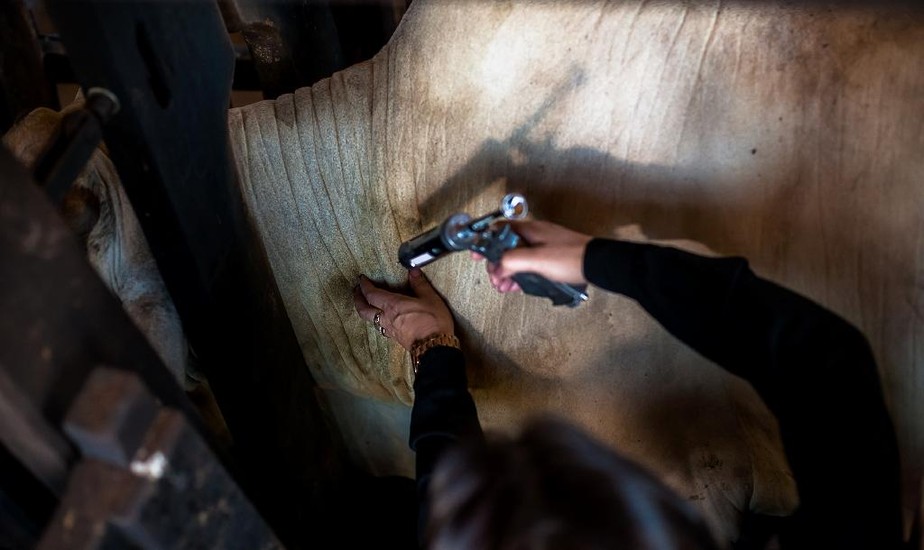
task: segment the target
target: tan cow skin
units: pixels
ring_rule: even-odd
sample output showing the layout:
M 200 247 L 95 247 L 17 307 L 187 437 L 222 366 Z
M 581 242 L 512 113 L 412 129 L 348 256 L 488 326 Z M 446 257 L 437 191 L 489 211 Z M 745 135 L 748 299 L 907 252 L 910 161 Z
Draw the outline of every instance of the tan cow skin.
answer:
M 390 43 L 374 58 L 291 95 L 230 111 L 230 127 L 245 199 L 260 228 L 278 284 L 311 371 L 325 387 L 354 455 L 379 472 L 411 474 L 411 455 L 403 445 L 412 380 L 405 352 L 354 315 L 349 294 L 360 273 L 397 285 L 405 274 L 395 261 L 398 244 L 455 212 L 486 213 L 510 190 L 526 193 L 535 216 L 599 235 L 615 236 L 619 227 L 632 222 L 653 239 L 693 239 L 720 253 L 746 256 L 757 273 L 806 294 L 860 326 L 873 344 L 897 427 L 909 478 L 919 478 L 922 440 L 922 262 L 924 245 L 924 16 L 902 7 L 808 6 L 776 1 L 739 3 L 599 2 L 454 2 L 416 0 Z M 492 293 L 481 267 L 460 254 L 425 269 L 452 306 L 468 355 L 471 386 L 484 427 L 509 431 L 538 410 L 564 415 L 652 469 L 703 510 L 722 540 L 735 539 L 741 510 L 783 514 L 797 503 L 772 419 L 749 387 L 678 343 L 631 301 L 595 289 L 588 304 L 574 311 L 551 308 L 546 300 Z

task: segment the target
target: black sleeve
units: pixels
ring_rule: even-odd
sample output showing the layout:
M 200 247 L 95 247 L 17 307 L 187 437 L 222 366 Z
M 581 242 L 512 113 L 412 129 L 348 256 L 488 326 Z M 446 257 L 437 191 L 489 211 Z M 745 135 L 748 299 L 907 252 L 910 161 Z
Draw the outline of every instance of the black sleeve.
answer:
M 901 544 L 900 481 L 898 451 L 893 427 L 886 409 L 874 359 L 865 337 L 849 323 L 808 299 L 754 275 L 742 258 L 706 258 L 676 249 L 646 244 L 597 239 L 588 244 L 584 259 L 584 274 L 590 283 L 634 299 L 673 335 L 723 368 L 749 381 L 778 419 L 784 448 L 798 486 L 800 505 L 781 537 L 786 547 L 837 548 L 895 548 Z
M 483 437 L 474 402 L 468 391 L 464 357 L 460 350 L 443 346 L 430 349 L 422 356 L 414 384 L 415 400 L 411 415 L 409 445 L 416 453 L 416 474 L 418 509 L 418 539 L 422 548 L 428 510 L 427 491 L 432 473 L 441 453 L 464 437 L 479 439 Z

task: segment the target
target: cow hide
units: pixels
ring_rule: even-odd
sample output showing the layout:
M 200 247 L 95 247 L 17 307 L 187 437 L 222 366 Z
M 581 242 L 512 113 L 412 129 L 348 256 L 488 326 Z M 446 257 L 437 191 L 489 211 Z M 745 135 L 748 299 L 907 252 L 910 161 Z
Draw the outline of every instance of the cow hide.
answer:
M 922 422 L 921 273 L 924 154 L 924 20 L 918 8 L 810 5 L 795 7 L 787 3 L 443 2 L 418 0 L 386 47 L 374 58 L 292 95 L 230 111 L 230 127 L 245 201 L 257 222 L 291 319 L 314 377 L 330 390 L 338 418 L 361 439 L 352 443 L 356 456 L 409 474 L 410 456 L 396 444 L 401 407 L 413 400 L 407 355 L 353 313 L 349 293 L 360 273 L 397 286 L 405 276 L 395 259 L 398 244 L 459 210 L 475 214 L 492 210 L 507 190 L 526 193 L 535 216 L 601 236 L 614 236 L 620 226 L 634 222 L 653 239 L 693 239 L 722 254 L 745 255 L 758 273 L 815 299 L 862 328 L 873 345 L 897 427 L 908 479 L 920 478 Z M 628 299 L 594 290 L 587 306 L 562 311 L 535 297 L 495 295 L 479 265 L 458 254 L 425 269 L 454 310 L 469 361 L 469 374 L 481 421 L 488 428 L 511 430 L 528 414 L 548 410 L 570 418 L 655 471 L 703 510 L 722 539 L 734 540 L 742 510 L 781 514 L 795 507 L 796 497 L 772 419 L 748 386 L 678 343 Z

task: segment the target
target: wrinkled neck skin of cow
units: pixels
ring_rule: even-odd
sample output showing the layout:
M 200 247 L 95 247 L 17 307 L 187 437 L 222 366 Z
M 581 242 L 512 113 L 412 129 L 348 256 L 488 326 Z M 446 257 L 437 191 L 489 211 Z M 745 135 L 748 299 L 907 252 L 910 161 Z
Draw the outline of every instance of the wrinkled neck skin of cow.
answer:
M 186 386 L 187 346 L 178 314 L 164 284 L 134 212 L 129 202 L 113 164 L 102 147 L 95 151 L 65 197 L 61 209 L 62 215 L 86 251 L 88 260 L 109 290 L 119 299 L 126 312 L 179 383 Z M 83 104 L 79 98 L 60 113 L 45 109 L 38 109 L 25 117 L 4 136 L 3 142 L 21 162 L 31 169 L 63 116 Z

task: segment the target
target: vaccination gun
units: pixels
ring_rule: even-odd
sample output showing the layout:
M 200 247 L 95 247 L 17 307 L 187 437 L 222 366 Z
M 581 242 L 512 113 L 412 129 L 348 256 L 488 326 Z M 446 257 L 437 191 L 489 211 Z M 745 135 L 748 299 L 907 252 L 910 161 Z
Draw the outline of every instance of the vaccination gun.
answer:
M 407 269 L 418 268 L 433 262 L 448 253 L 467 250 L 474 251 L 493 263 L 499 262 L 505 251 L 528 244 L 517 234 L 509 224 L 495 225 L 497 221 L 522 219 L 527 215 L 528 207 L 525 197 L 518 194 L 508 194 L 502 200 L 499 210 L 473 220 L 467 213 L 457 213 L 449 216 L 443 223 L 401 244 L 398 253 L 400 263 Z M 585 288 L 551 281 L 537 273 L 517 273 L 512 278 L 526 294 L 549 298 L 554 305 L 564 305 L 575 307 L 588 299 Z

